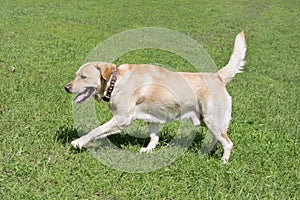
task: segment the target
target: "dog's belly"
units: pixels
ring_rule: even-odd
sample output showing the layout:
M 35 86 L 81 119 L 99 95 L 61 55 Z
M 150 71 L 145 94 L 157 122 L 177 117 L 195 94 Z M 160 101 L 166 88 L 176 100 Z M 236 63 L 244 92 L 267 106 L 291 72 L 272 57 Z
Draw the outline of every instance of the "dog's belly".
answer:
M 172 110 L 170 113 L 170 109 L 160 108 L 155 109 L 154 107 L 151 107 L 151 109 L 136 109 L 133 115 L 133 119 L 138 119 L 142 120 L 146 122 L 155 123 L 164 123 L 176 120 L 191 120 L 194 125 L 195 126 L 201 125 L 200 124 L 200 114 L 197 108 L 191 109 L 192 108 L 186 109 L 178 109 Z

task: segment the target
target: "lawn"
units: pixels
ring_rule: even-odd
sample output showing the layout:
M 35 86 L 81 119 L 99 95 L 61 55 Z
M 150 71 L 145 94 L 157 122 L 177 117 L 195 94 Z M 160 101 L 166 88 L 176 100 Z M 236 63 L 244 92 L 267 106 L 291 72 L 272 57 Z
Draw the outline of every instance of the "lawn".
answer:
M 300 75 L 299 71 L 300 55 L 300 3 L 295 1 L 189 1 L 95 1 L 57 0 L 51 1 L 29 0 L 1 1 L 0 14 L 0 114 L 0 199 L 300 199 L 300 162 L 299 89 Z M 78 68 L 97 45 L 108 38 L 124 31 L 145 27 L 161 27 L 180 32 L 196 40 L 212 57 L 219 69 L 228 62 L 234 38 L 241 30 L 245 30 L 248 47 L 247 60 L 244 73 L 238 74 L 228 86 L 228 90 L 233 98 L 233 107 L 232 120 L 229 131 L 234 145 L 233 153 L 228 164 L 224 165 L 220 160 L 222 153 L 220 147 L 213 156 L 200 157 L 200 148 L 207 130 L 200 128 L 197 132 L 195 140 L 184 154 L 166 167 L 146 173 L 132 173 L 116 170 L 98 161 L 90 152 L 85 150 L 79 151 L 73 149 L 69 142 L 78 136 L 74 126 L 72 96 L 65 92 L 64 85 L 73 79 Z M 185 71 L 191 71 L 185 61 L 169 53 L 152 50 L 131 52 L 118 58 L 115 63 L 160 63 Z M 122 134 L 111 138 L 127 151 L 134 151 L 144 145 L 140 140 Z M 106 102 L 96 105 L 99 123 L 103 123 L 111 118 Z M 168 134 L 172 135 L 172 127 L 167 127 L 161 132 L 162 140 L 159 148 L 163 149 L 169 141 Z

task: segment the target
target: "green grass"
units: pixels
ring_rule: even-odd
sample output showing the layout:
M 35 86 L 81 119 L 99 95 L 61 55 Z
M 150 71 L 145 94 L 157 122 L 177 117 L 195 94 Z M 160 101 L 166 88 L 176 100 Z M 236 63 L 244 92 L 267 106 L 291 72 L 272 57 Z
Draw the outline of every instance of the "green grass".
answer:
M 0 142 L 0 199 L 298 199 L 300 194 L 299 85 L 300 41 L 300 3 L 293 1 L 233 1 L 226 3 L 222 1 L 95 1 L 45 1 L 24 0 L 20 1 L 1 1 L 0 14 Z M 137 174 L 117 171 L 102 164 L 87 151 L 76 151 L 68 144 L 76 135 L 73 123 L 72 97 L 65 92 L 63 86 L 74 78 L 74 74 L 89 53 L 97 44 L 113 35 L 127 30 L 142 27 L 164 27 L 184 33 L 194 39 L 209 52 L 219 68 L 226 64 L 232 50 L 233 39 L 239 31 L 245 30 L 248 45 L 247 64 L 243 74 L 239 74 L 227 87 L 233 98 L 233 117 L 230 129 L 230 136 L 235 145 L 230 162 L 226 166 L 220 162 L 221 150 L 211 157 L 199 158 L 199 147 L 205 131 L 199 130 L 197 139 L 184 155 L 167 167 L 149 173 Z M 191 69 L 182 67 L 183 61 L 161 52 L 145 51 L 124 55 L 118 62 L 141 63 L 139 62 L 162 63 L 187 71 Z M 134 150 L 144 144 L 129 137 L 120 135 L 125 141 L 118 141 L 118 135 L 113 138 L 128 150 Z M 97 108 L 100 123 L 107 121 L 111 116 L 105 103 L 101 103 Z M 168 141 L 167 130 L 162 135 L 163 144 Z M 12 66 L 16 67 L 16 73 L 11 70 Z

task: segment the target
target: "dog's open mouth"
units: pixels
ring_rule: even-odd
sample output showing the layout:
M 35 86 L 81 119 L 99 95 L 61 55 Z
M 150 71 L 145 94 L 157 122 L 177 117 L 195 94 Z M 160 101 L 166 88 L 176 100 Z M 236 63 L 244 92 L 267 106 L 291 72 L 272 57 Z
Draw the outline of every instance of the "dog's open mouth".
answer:
M 95 87 L 86 87 L 85 89 L 74 98 L 74 102 L 76 103 L 80 103 L 84 102 L 87 99 L 94 93 L 95 89 Z

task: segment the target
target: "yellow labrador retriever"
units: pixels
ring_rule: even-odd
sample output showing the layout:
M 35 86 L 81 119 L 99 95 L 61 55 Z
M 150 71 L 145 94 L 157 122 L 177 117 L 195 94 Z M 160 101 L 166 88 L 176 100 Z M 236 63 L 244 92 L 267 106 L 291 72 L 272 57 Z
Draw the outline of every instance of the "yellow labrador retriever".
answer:
M 65 86 L 66 92 L 78 94 L 73 101 L 80 104 L 93 95 L 97 101 L 103 100 L 109 102 L 113 115 L 112 119 L 99 127 L 94 129 L 89 133 L 71 142 L 74 148 L 82 148 L 89 142 L 96 139 L 105 137 L 109 135 L 119 133 L 131 123 L 135 119 L 140 119 L 148 122 L 150 134 L 150 141 L 147 147 L 142 147 L 141 152 L 147 152 L 153 150 L 158 143 L 159 139 L 158 134 L 159 128 L 159 124 L 178 119 L 188 119 L 196 126 L 201 124 L 206 126 L 212 134 L 214 138 L 210 146 L 211 151 L 215 149 L 218 142 L 222 143 L 223 151 L 222 161 L 226 163 L 229 159 L 233 145 L 232 141 L 228 137 L 227 132 L 231 118 L 231 97 L 226 90 L 226 86 L 233 77 L 238 73 L 240 73 L 245 63 L 246 47 L 244 32 L 240 32 L 236 37 L 233 52 L 227 65 L 215 73 L 195 73 L 173 72 L 161 67 L 147 64 L 123 64 L 118 67 L 114 64 L 101 62 L 92 62 L 84 64 L 77 72 L 75 80 Z

